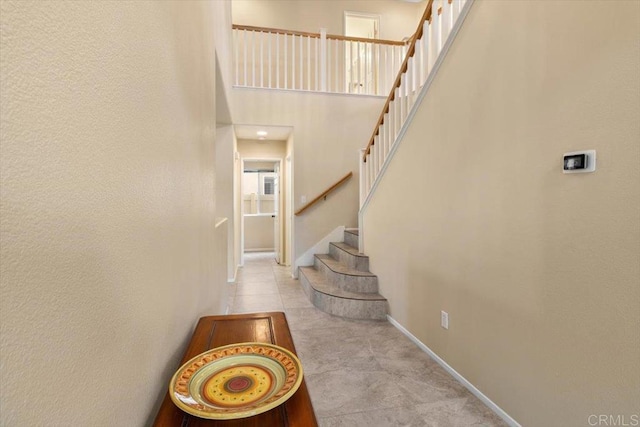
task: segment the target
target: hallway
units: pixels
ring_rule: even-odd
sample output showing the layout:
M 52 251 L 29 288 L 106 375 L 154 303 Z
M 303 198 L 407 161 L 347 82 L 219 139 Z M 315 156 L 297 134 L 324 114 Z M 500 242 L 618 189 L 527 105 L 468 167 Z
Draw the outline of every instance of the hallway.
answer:
M 504 422 L 399 331 L 388 322 L 347 320 L 329 315 L 315 308 L 308 300 L 298 281 L 290 277 L 289 269 L 276 264 L 272 253 L 245 253 L 245 265 L 238 271 L 237 284 L 231 285 L 230 300 L 231 313 L 241 313 L 267 311 L 284 311 L 287 317 L 320 426 L 368 427 L 373 426 L 504 426 Z

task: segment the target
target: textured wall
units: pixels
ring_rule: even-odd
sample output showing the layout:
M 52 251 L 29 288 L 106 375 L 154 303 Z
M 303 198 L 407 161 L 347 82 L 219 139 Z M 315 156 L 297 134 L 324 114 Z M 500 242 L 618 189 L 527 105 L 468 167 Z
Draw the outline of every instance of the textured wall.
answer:
M 213 282 L 214 185 L 215 81 L 212 4 L 208 2 L 134 1 L 106 2 L 2 1 L 0 13 L 1 200 L 0 303 L 1 399 L 0 424 L 7 426 L 122 426 L 145 425 L 154 412 L 199 315 L 219 312 L 224 305 L 221 288 Z
M 524 426 L 586 426 L 591 414 L 620 415 L 628 425 L 640 410 L 640 99 L 640 2 L 556 1 L 551 9 L 547 2 L 531 1 L 504 2 L 476 1 L 364 216 L 365 252 L 371 256 L 371 270 L 380 276 L 381 293 L 390 300 L 391 315 Z M 597 149 L 598 169 L 594 174 L 562 174 L 562 153 L 583 149 Z M 450 312 L 450 330 L 440 328 L 440 309 Z

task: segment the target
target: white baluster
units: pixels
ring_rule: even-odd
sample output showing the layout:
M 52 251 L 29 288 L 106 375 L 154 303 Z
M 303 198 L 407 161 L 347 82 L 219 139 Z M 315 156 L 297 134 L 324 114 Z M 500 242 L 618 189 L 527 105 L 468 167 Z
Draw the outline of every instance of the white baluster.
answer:
M 369 188 L 367 188 L 367 193 L 371 192 L 371 188 L 373 185 L 373 179 L 374 181 L 373 172 L 373 152 L 374 151 L 369 151 L 369 156 L 367 159 L 367 169 L 369 173 L 369 178 L 368 180 Z M 369 147 L 370 150 L 374 147 Z
M 400 97 L 401 95 L 401 91 L 399 87 L 397 87 L 393 90 L 395 91 L 394 106 L 394 144 L 396 140 L 401 126 L 402 118 L 402 101 Z
M 401 84 L 399 88 L 400 98 L 399 97 L 400 107 L 400 111 L 399 122 L 404 124 L 404 119 L 407 113 L 406 108 L 407 108 L 406 103 L 406 94 L 407 80 L 407 76 L 406 72 L 401 75 Z
M 431 72 L 435 63 L 438 54 L 437 39 L 437 21 L 436 16 L 432 15 L 432 18 L 429 25 L 429 71 Z
M 369 157 L 368 153 L 365 157 L 364 166 L 364 184 L 365 199 L 369 192 L 369 180 L 370 182 L 369 175 Z M 367 152 L 366 148 L 364 151 Z
M 452 4 L 451 5 L 451 28 L 453 28 L 453 26 L 456 22 L 458 18 L 460 11 L 460 1 L 458 0 L 453 0 Z
M 444 0 L 442 7 L 442 38 L 441 43 L 444 44 L 447 39 L 452 27 L 452 6 L 448 0 Z
M 386 156 L 385 148 L 387 143 L 386 136 L 386 122 L 384 122 L 378 127 L 379 142 L 381 146 L 381 155 L 383 159 L 383 163 Z M 384 121 L 384 117 L 383 115 L 383 119 Z
M 303 36 L 300 36 L 299 53 L 299 80 L 300 90 L 303 90 L 304 88 L 303 67 L 304 69 L 303 62 L 304 57 L 303 54 Z
M 425 20 L 423 24 L 422 46 L 423 52 L 423 66 L 424 68 L 423 73 L 423 77 L 421 84 L 424 84 L 429 74 L 430 67 L 429 56 L 430 39 L 429 32 L 429 21 Z
M 389 52 L 389 73 L 388 78 L 389 90 L 391 90 L 396 76 L 399 68 L 395 66 L 396 52 L 397 46 L 391 45 Z
M 311 85 L 311 37 L 307 36 L 307 90 L 312 90 Z
M 243 66 L 243 76 L 244 74 L 243 84 L 244 86 L 248 86 L 247 73 L 247 51 L 248 43 L 247 39 L 248 39 L 246 30 L 243 30 L 244 45 L 243 50 L 244 61 Z
M 267 32 L 268 40 L 268 88 L 272 88 L 272 38 L 272 34 L 268 33 Z
M 263 50 L 263 44 L 264 34 L 266 33 L 260 32 L 259 31 L 258 36 L 260 40 L 260 58 L 259 62 L 260 76 L 260 87 L 264 87 L 264 71 Z
M 371 46 L 371 80 L 372 94 L 376 95 L 381 94 L 381 90 L 379 81 L 380 71 L 379 62 L 380 64 L 380 46 L 376 43 L 372 43 Z
M 295 79 L 296 75 L 295 71 L 295 63 L 296 65 L 295 58 L 296 51 L 295 46 L 295 35 L 292 35 L 292 46 L 291 51 L 292 49 L 292 53 L 291 68 L 292 66 L 291 73 L 291 80 L 292 82 L 291 89 L 295 89 Z
M 350 41 L 345 41 L 345 49 L 349 48 L 348 49 L 349 55 L 349 63 L 344 65 L 346 70 L 347 68 L 349 74 L 347 80 L 345 83 L 346 86 L 347 82 L 349 87 L 345 86 L 345 92 L 347 93 L 351 93 L 352 84 L 354 77 L 354 72 L 352 64 L 353 64 L 353 43 Z
M 363 47 L 364 64 L 363 89 L 363 93 L 369 94 L 370 92 L 368 76 L 369 74 L 369 43 L 364 43 L 362 47 Z
M 315 91 L 319 91 L 319 84 L 320 78 L 319 74 L 320 74 L 319 70 L 321 59 L 320 61 L 319 51 L 319 47 L 320 39 L 318 38 L 314 38 L 315 42 L 315 57 L 314 55 L 315 61 Z
M 252 55 L 251 59 L 252 81 L 252 87 L 256 87 L 256 61 L 255 57 L 256 37 L 256 32 L 252 30 Z
M 379 148 L 378 135 L 374 136 L 374 143 L 372 147 L 373 156 L 374 168 L 374 181 L 377 179 L 379 168 L 378 169 L 379 163 L 379 152 L 378 148 Z
M 394 125 L 393 120 L 392 110 L 390 104 L 389 110 L 386 114 L 385 120 L 387 124 L 386 128 L 386 132 L 387 136 L 386 137 L 387 141 L 386 150 L 386 156 L 390 151 L 393 144 L 395 136 L 393 132 Z
M 359 205 L 361 208 L 366 198 L 366 175 L 365 168 L 366 164 L 363 159 L 364 159 L 364 154 L 367 149 L 360 149 L 358 153 L 359 175 Z
M 238 86 L 239 84 L 239 44 L 238 40 L 239 36 L 237 30 L 234 30 L 233 33 L 234 48 L 235 64 L 235 85 Z
M 275 38 L 276 36 L 276 88 L 280 89 L 280 50 L 279 33 L 276 33 Z
M 383 151 L 385 159 L 387 158 L 389 150 L 390 143 L 391 143 L 389 135 L 390 121 L 389 114 L 388 112 L 383 115 L 383 124 L 380 131 L 383 135 L 382 140 L 383 138 Z
M 322 30 L 324 30 L 324 39 L 321 39 L 321 54 L 323 58 L 322 63 L 323 64 L 321 69 L 322 77 L 321 81 L 322 83 L 321 90 L 324 92 L 328 91 L 332 91 L 332 78 L 331 80 L 332 72 L 331 73 L 332 68 L 329 64 L 331 60 L 332 44 L 331 39 L 327 44 L 326 35 L 326 30 L 322 28 L 321 33 L 322 35 Z
M 361 93 L 362 88 L 361 67 L 361 49 L 360 42 L 356 42 L 356 52 L 357 58 L 356 56 L 357 66 L 356 64 L 357 70 L 357 92 L 355 93 Z
M 418 88 L 419 72 L 419 64 L 418 59 L 415 55 L 415 51 L 414 53 L 414 57 L 413 55 L 411 63 L 412 67 L 412 90 L 415 95 L 415 91 L 416 92 Z
M 378 173 L 377 166 L 378 163 L 376 146 L 374 142 L 374 144 L 371 148 L 371 153 L 372 173 L 372 181 L 375 182 L 377 178 Z
M 434 62 L 438 55 L 442 46 L 441 41 L 441 15 L 438 14 L 438 7 L 435 1 L 432 7 L 432 15 L 431 25 L 433 28 L 432 36 L 433 34 L 435 41 L 435 55 Z
M 416 88 L 419 87 L 422 76 L 421 74 L 422 70 L 422 49 L 421 47 L 422 43 L 422 39 L 416 40 L 414 55 L 414 62 L 415 66 L 414 73 L 414 85 Z
M 407 64 L 407 85 L 406 89 L 407 105 L 406 113 L 407 116 L 413 105 L 413 98 L 414 90 L 413 85 L 414 69 L 415 57 L 410 57 Z
M 380 72 L 379 77 L 380 85 L 379 83 L 380 90 L 380 94 L 388 94 L 390 90 L 387 90 L 387 45 L 381 45 L 378 60 L 380 64 L 379 68 Z
M 342 43 L 342 46 L 340 43 L 338 40 L 335 40 L 335 57 L 334 61 L 335 67 L 335 92 L 339 92 L 342 85 L 346 78 L 340 78 L 339 65 L 338 57 L 340 48 L 341 45 L 344 50 L 346 47 L 346 43 Z M 344 58 L 344 51 L 342 54 Z M 347 69 L 344 66 L 343 69 Z M 347 92 L 345 90 L 341 92 Z
M 284 36 L 283 34 L 284 48 L 284 89 L 288 89 L 288 49 L 287 47 L 288 45 L 286 33 Z
M 378 135 L 377 138 L 377 163 L 376 167 L 377 171 L 378 176 L 381 169 L 381 166 L 383 162 L 383 149 L 382 145 L 380 141 L 380 135 Z

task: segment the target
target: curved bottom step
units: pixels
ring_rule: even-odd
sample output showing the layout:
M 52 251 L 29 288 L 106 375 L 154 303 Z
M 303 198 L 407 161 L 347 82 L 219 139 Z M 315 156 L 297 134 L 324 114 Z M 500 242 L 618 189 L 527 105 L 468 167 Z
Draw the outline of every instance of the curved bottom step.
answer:
M 326 282 L 321 273 L 316 270 L 312 267 L 300 267 L 300 273 L 299 277 L 302 285 L 310 300 L 317 308 L 327 313 L 347 318 L 360 319 L 382 320 L 386 319 L 387 309 L 387 299 L 376 293 L 358 293 L 345 291 Z

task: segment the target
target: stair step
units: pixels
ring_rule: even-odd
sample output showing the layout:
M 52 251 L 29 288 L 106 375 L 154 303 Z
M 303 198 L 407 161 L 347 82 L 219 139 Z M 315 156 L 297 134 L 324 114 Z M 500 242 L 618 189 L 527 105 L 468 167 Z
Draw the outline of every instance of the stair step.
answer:
M 369 257 L 359 252 L 357 248 L 351 246 L 345 243 L 339 242 L 331 242 L 329 249 L 329 254 L 335 259 L 343 263 L 350 268 L 360 271 L 367 272 L 369 271 Z
M 336 286 L 327 281 L 323 273 L 312 267 L 300 267 L 300 279 L 304 289 L 313 304 L 320 309 L 327 313 L 343 317 L 357 319 L 385 319 L 387 311 L 387 299 L 376 293 L 363 293 L 347 291 Z
M 378 293 L 378 281 L 377 276 L 367 271 L 361 271 L 350 267 L 326 254 L 316 254 L 314 260 L 314 265 L 317 270 L 324 275 L 326 281 L 335 286 L 349 292 Z
M 352 247 L 357 248 L 359 247 L 359 230 L 357 229 L 345 229 L 344 236 L 344 242 L 348 245 Z

